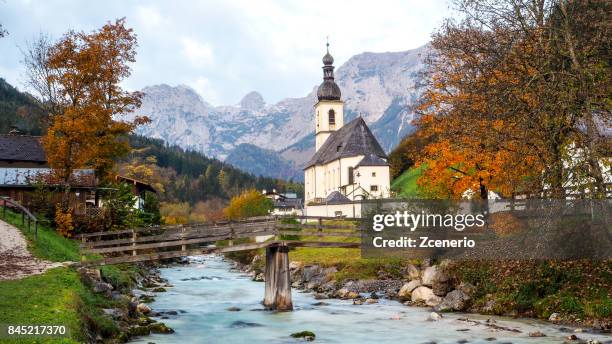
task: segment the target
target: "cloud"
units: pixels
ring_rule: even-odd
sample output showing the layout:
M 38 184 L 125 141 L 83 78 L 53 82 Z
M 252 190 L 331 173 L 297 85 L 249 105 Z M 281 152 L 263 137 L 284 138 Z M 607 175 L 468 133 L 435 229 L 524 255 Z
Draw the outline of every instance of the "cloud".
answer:
M 139 21 L 145 26 L 152 28 L 157 28 L 161 26 L 163 22 L 163 18 L 159 10 L 156 6 L 141 6 L 136 8 L 136 16 Z
M 325 51 L 325 37 L 330 35 L 331 51 L 338 67 L 352 56 L 364 52 L 402 51 L 418 47 L 428 42 L 430 34 L 450 12 L 446 0 L 379 0 L 374 3 L 370 0 L 337 1 L 327 0 L 289 0 L 267 1 L 232 0 L 209 0 L 182 2 L 151 0 L 145 3 L 120 0 L 84 2 L 76 0 L 49 0 L 30 3 L 0 0 L 0 21 L 11 34 L 0 40 L 0 77 L 6 77 L 11 84 L 20 85 L 17 76 L 23 73 L 17 46 L 34 37 L 41 31 L 50 33 L 54 37 L 59 37 L 69 29 L 91 31 L 102 26 L 107 21 L 125 17 L 138 36 L 138 53 L 131 77 L 124 84 L 131 89 L 139 89 L 149 85 L 165 83 L 170 85 L 187 84 L 197 90 L 205 100 L 217 104 L 235 104 L 249 91 L 258 90 L 270 104 L 287 97 L 302 97 L 321 81 L 321 58 Z
M 207 78 L 203 77 L 199 77 L 192 81 L 187 81 L 186 84 L 193 89 L 206 101 L 214 105 L 220 105 L 218 95 L 212 83 Z
M 180 39 L 183 49 L 183 53 L 191 63 L 194 67 L 206 67 L 212 65 L 213 61 L 213 53 L 210 44 L 206 43 L 201 43 L 194 39 L 187 37 L 183 37 Z

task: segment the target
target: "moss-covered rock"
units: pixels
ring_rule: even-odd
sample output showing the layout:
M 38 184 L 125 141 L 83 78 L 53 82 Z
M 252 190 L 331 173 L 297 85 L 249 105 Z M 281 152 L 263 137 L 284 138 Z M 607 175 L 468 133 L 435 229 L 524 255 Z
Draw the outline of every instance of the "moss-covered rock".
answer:
M 291 337 L 296 338 L 303 339 L 307 341 L 311 341 L 315 340 L 316 336 L 313 332 L 309 331 L 300 331 L 302 332 L 297 332 L 290 335 Z
M 176 332 L 171 328 L 166 326 L 164 323 L 158 322 L 159 323 L 154 323 L 149 325 L 148 327 L 151 332 L 155 333 L 166 334 L 170 334 Z

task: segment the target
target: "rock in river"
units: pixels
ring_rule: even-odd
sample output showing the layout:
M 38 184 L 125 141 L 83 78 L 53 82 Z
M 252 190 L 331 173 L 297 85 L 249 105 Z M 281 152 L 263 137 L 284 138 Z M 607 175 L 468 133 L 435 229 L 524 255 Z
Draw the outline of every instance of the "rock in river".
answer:
M 448 293 L 441 303 L 434 307 L 434 310 L 439 312 L 450 311 L 461 311 L 466 309 L 469 305 L 471 298 L 461 290 L 455 290 L 449 293 Z
M 290 335 L 291 337 L 296 338 L 302 338 L 307 341 L 313 341 L 316 337 L 316 336 L 313 332 L 309 331 L 300 331 L 302 332 L 297 332 Z
M 398 293 L 398 297 L 403 301 L 408 300 L 411 298 L 412 291 L 418 287 L 422 285 L 420 280 L 413 280 L 409 282 L 404 284 L 400 289 Z

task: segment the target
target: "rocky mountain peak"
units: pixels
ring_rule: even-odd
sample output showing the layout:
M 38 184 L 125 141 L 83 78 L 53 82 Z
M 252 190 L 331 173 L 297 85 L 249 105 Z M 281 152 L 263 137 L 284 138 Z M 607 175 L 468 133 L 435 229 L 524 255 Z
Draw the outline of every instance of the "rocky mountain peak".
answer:
M 255 91 L 252 91 L 245 95 L 242 99 L 239 104 L 241 108 L 251 110 L 258 111 L 264 108 L 265 106 L 265 102 L 261 94 Z
M 318 85 L 313 85 L 313 90 L 303 97 L 284 99 L 274 104 L 266 104 L 259 92 L 249 92 L 237 105 L 223 106 L 213 106 L 204 102 L 196 92 L 187 86 L 156 85 L 144 89 L 145 95 L 140 112 L 152 119 L 151 123 L 138 129 L 138 134 L 163 139 L 168 143 L 199 151 L 209 156 L 224 159 L 240 168 L 253 173 L 296 178 L 302 176 L 301 167 L 313 154 L 315 128 L 313 106 L 317 101 L 316 90 Z M 413 130 L 412 122 L 416 115 L 412 106 L 421 94 L 421 72 L 425 69 L 424 58 L 430 48 L 426 45 L 416 49 L 400 52 L 373 53 L 369 52 L 356 55 L 337 68 L 336 81 L 342 92 L 342 97 L 345 103 L 345 123 L 359 115 L 363 117 L 385 151 L 390 151 L 402 138 Z M 270 158 L 273 153 L 286 160 L 284 164 L 278 159 Z M 318 66 L 313 66 L 313 73 L 318 73 Z M 271 160 L 278 167 L 272 169 Z M 280 174 L 280 165 L 286 166 Z M 295 169 L 291 174 L 284 170 Z

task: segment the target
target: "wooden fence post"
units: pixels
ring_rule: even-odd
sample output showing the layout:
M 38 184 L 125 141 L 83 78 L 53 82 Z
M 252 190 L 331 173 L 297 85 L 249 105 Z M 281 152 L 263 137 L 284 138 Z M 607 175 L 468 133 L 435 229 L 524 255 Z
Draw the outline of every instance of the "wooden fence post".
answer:
M 132 246 L 135 247 L 136 245 L 137 234 L 135 230 L 132 227 Z M 132 256 L 136 256 L 137 255 L 137 251 L 138 250 L 134 249 L 132 251 Z
M 185 232 L 186 230 L 184 226 L 183 226 L 181 230 L 181 240 L 184 241 L 185 239 Z M 186 251 L 186 246 L 184 243 L 181 247 L 182 252 L 183 251 Z
M 84 247 L 80 250 L 81 252 L 81 262 L 84 262 L 85 260 L 84 250 L 86 249 L 86 246 L 85 246 L 87 239 L 85 235 L 83 234 L 82 233 L 81 240 Z
M 228 241 L 228 245 L 231 246 L 233 246 L 233 239 L 235 234 L 233 224 L 232 226 L 232 222 L 229 222 L 230 232 L 230 240 Z

